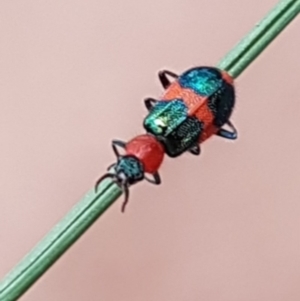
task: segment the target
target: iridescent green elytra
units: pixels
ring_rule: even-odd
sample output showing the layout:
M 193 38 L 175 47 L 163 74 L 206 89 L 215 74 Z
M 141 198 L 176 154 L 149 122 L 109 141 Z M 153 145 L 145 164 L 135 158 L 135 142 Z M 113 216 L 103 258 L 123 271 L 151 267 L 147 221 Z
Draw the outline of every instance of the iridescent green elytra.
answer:
M 237 139 L 237 131 L 229 120 L 235 103 L 235 96 L 233 80 L 229 74 L 224 71 L 214 67 L 207 67 L 203 66 L 189 69 L 179 76 L 170 71 L 164 70 L 159 72 L 159 77 L 162 84 L 166 91 L 161 100 L 150 98 L 145 99 L 145 104 L 149 112 L 148 116 L 144 119 L 144 127 L 147 132 L 155 136 L 164 146 L 166 154 L 172 157 L 177 157 L 187 150 L 196 155 L 200 155 L 200 148 L 199 144 L 214 134 L 227 139 Z M 230 132 L 222 126 L 226 124 L 230 128 Z M 174 78 L 172 83 L 167 76 Z
M 202 125 L 197 118 L 188 116 L 188 109 L 184 102 L 178 98 L 171 101 L 159 101 L 152 107 L 149 114 L 144 121 L 144 126 L 148 133 L 152 134 L 160 141 L 161 141 L 165 148 L 165 152 L 171 157 L 175 157 L 197 145 L 202 128 Z

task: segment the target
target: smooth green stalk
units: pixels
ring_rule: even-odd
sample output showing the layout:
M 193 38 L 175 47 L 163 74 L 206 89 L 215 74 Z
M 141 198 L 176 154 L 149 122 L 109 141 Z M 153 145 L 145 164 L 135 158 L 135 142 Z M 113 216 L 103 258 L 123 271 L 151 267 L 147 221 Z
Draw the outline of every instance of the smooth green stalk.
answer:
M 113 204 L 122 193 L 121 189 L 111 179 L 106 179 L 99 187 L 99 191 L 96 195 L 94 191 L 90 191 L 53 229 L 3 280 L 0 284 L 0 301 L 12 301 L 16 300 L 30 288 L 65 251 L 96 221 L 99 216 L 103 214 L 108 207 Z M 246 68 L 267 46 L 296 16 L 300 11 L 300 0 L 284 0 L 279 3 L 229 54 L 218 64 L 218 67 L 227 71 L 235 78 L 241 74 Z
M 300 11 L 300 0 L 285 0 L 278 3 L 263 20 L 254 27 L 252 31 L 239 42 L 218 64 L 218 68 L 225 70 L 235 78 L 237 78 L 248 66 L 276 37 L 298 14 Z
M 99 193 L 95 194 L 94 189 L 87 193 L 85 197 L 71 209 L 71 210 L 38 244 L 3 280 L 0 284 L 0 301 L 13 301 L 18 299 L 40 276 L 67 250 L 106 210 L 122 193 L 121 188 L 109 179 L 106 179 L 100 184 L 98 189 Z

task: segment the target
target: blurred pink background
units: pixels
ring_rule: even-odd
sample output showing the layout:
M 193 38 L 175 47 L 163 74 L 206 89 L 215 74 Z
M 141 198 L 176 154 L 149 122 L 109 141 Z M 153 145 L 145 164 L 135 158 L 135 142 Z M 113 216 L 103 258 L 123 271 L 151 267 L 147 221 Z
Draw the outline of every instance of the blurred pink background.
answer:
M 299 149 L 300 145 L 299 35 L 300 23 L 298 18 L 283 33 L 237 80 L 237 106 L 232 118 L 239 131 L 239 139 L 234 143 L 216 137 L 202 145 L 202 155 L 198 158 L 187 154 L 177 159 L 166 159 L 161 171 L 163 185 L 155 187 L 146 183 L 132 187 L 130 203 L 124 215 L 120 213 L 121 200 L 114 204 L 108 211 L 21 299 L 25 301 L 79 300 L 132 301 L 172 300 L 207 301 L 300 300 L 300 185 L 299 181 L 300 163 Z M 162 91 L 157 75 L 158 70 L 166 68 L 179 73 L 195 65 L 214 65 L 276 4 L 277 0 L 210 0 L 82 1 L 14 1 L 2 0 L 0 7 L 0 99 L 1 103 L 0 118 L 0 182 L 0 274 L 1 278 L 48 232 L 93 185 L 95 181 L 115 159 L 109 143 L 115 138 L 127 140 L 143 132 L 142 121 L 146 113 L 142 100 L 148 96 L 158 97 Z

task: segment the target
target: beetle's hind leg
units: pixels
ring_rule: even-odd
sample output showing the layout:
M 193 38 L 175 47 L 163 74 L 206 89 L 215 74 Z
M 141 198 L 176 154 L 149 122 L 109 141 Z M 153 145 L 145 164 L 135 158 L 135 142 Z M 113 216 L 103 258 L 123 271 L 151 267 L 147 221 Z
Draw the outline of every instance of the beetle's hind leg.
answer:
M 197 144 L 195 145 L 189 149 L 189 152 L 194 155 L 200 155 L 201 151 L 199 144 Z
M 228 139 L 233 140 L 237 139 L 237 131 L 233 124 L 228 120 L 226 123 L 229 127 L 232 130 L 230 131 L 229 131 L 225 129 L 221 128 L 216 134 L 217 135 L 224 138 Z
M 170 85 L 171 83 L 168 77 L 166 76 L 174 77 L 172 78 L 177 79 L 178 77 L 178 75 L 170 71 L 166 70 L 161 70 L 163 71 L 159 71 L 158 75 L 161 83 L 164 89 L 167 89 Z

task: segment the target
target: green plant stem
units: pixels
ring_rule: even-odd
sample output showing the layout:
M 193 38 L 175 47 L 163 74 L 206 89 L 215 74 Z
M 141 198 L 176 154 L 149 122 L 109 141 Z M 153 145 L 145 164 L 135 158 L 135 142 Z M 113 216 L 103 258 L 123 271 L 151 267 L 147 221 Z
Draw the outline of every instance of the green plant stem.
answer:
M 276 37 L 298 14 L 300 11 L 300 0 L 285 0 L 278 3 L 278 5 L 273 8 L 265 18 L 254 27 L 252 31 L 239 42 L 218 64 L 218 68 L 225 70 L 235 78 L 237 78 L 255 59 Z
M 99 191 L 96 195 L 94 191 L 90 191 L 52 230 L 3 280 L 0 284 L 0 301 L 12 301 L 16 300 L 30 288 L 65 251 L 97 220 L 97 218 L 105 212 L 107 208 L 111 206 L 122 193 L 121 188 L 109 179 L 106 179 L 99 187 Z M 246 68 L 267 46 L 296 16 L 300 11 L 300 0 L 286 0 L 280 2 L 230 53 L 218 64 L 218 67 L 227 71 L 235 78 L 241 74 Z
M 0 301 L 13 301 L 18 299 L 40 276 L 65 252 L 106 210 L 109 206 L 113 204 L 122 193 L 121 188 L 109 179 L 102 182 L 99 186 L 97 195 L 95 194 L 94 189 L 87 193 L 85 197 L 71 209 L 71 210 L 38 244 L 3 280 L 0 284 Z

